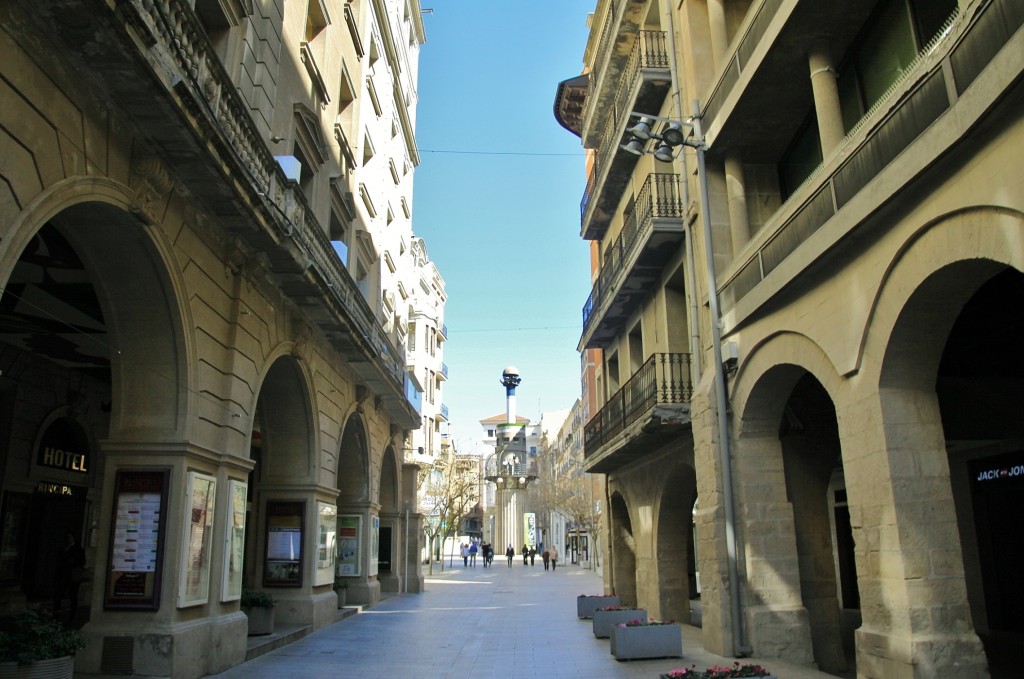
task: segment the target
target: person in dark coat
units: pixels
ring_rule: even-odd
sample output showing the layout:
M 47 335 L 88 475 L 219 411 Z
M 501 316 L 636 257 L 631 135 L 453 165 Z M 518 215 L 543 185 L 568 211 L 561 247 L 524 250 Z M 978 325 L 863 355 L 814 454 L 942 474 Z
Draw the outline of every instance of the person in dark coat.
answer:
M 512 566 L 513 559 L 515 555 L 515 550 L 510 543 L 506 551 L 507 564 L 510 569 Z
M 65 544 L 57 559 L 54 577 L 53 617 L 59 620 L 64 598 L 69 600 L 69 609 L 66 619 L 68 625 L 73 624 L 78 606 L 78 595 L 85 564 L 85 554 L 74 533 L 68 529 L 65 534 Z

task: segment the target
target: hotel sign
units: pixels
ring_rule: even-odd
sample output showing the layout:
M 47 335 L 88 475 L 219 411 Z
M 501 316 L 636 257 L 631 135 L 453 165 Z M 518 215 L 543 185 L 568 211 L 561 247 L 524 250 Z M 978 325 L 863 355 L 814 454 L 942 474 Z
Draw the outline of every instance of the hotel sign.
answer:
M 67 418 L 59 418 L 49 425 L 41 438 L 36 455 L 36 462 L 38 466 L 80 474 L 88 474 L 91 468 L 91 456 L 87 446 L 86 438 L 78 425 Z

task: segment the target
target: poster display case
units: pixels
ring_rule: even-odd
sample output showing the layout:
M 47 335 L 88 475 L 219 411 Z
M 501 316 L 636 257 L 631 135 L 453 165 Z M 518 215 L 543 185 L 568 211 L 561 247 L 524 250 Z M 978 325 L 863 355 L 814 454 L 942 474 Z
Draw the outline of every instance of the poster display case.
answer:
M 317 555 L 314 585 L 332 584 L 335 576 L 334 570 L 337 547 L 337 506 L 322 502 L 317 502 Z
M 358 515 L 339 515 L 337 519 L 337 550 L 336 575 L 345 577 L 361 575 L 361 553 L 362 517 Z
M 225 542 L 225 557 L 221 588 L 221 601 L 225 602 L 240 599 L 242 587 L 245 541 L 245 526 L 247 499 L 247 482 L 231 479 L 228 482 L 228 509 L 226 513 Z
M 305 501 L 268 501 L 266 505 L 267 513 L 265 542 L 266 546 L 263 574 L 263 585 L 273 587 L 301 587 L 303 567 L 303 542 Z
M 187 473 L 187 488 L 185 497 L 183 542 L 179 567 L 178 600 L 177 607 L 187 607 L 206 603 L 209 598 L 209 591 L 216 489 L 216 479 L 212 476 L 192 471 Z
M 104 609 L 158 610 L 160 606 L 160 587 L 166 527 L 166 516 L 169 482 L 169 470 L 127 470 L 116 471 L 107 572 L 105 576 Z

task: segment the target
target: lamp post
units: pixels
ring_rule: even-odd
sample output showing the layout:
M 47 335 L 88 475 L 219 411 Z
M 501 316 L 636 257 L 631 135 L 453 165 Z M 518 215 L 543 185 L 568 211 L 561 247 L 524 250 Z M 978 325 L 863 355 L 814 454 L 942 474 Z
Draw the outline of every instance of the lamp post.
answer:
M 719 301 L 717 291 L 717 279 L 712 248 L 712 232 L 705 156 L 707 148 L 703 134 L 699 103 L 694 101 L 694 113 L 689 119 L 682 121 L 631 111 L 630 117 L 639 118 L 637 124 L 626 130 L 633 138 L 620 148 L 624 151 L 638 155 L 650 153 L 661 162 L 672 162 L 675 158 L 675 148 L 687 145 L 695 150 L 699 183 L 709 306 L 711 326 L 718 433 L 726 525 L 726 541 L 734 648 L 741 651 L 745 649 L 740 613 L 737 557 L 730 444 L 728 435 L 727 402 L 728 398 L 722 347 Z M 645 151 L 644 146 L 650 139 L 659 142 L 655 151 Z M 657 121 L 665 124 L 660 133 L 654 133 L 653 124 Z M 690 129 L 690 136 L 683 132 L 683 127 Z

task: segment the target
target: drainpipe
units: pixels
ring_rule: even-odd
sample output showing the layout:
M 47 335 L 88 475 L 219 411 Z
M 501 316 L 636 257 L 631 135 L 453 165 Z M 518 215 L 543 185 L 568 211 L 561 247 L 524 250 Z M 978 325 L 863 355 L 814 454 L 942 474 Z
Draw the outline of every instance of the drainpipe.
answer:
M 695 260 L 691 225 L 686 213 L 690 203 L 685 153 L 680 153 L 682 195 L 681 200 L 684 212 L 683 219 L 686 244 L 686 284 L 689 293 L 688 324 L 691 331 L 690 343 L 692 367 L 691 376 L 693 384 L 699 383 L 701 376 L 701 358 L 697 299 L 695 283 Z M 670 70 L 673 91 L 672 95 L 676 119 L 681 120 L 685 119 L 680 92 L 682 85 L 677 52 L 675 46 L 675 26 L 672 0 L 662 0 L 662 12 L 666 16 L 668 25 L 668 47 L 670 59 Z
M 405 537 L 404 560 L 404 582 L 403 589 L 404 593 L 408 593 L 409 561 L 409 524 L 410 514 L 408 504 L 406 504 L 405 511 Z
M 743 627 L 740 617 L 739 582 L 735 528 L 735 516 L 731 467 L 731 455 L 727 411 L 727 386 L 723 364 L 719 304 L 714 260 L 705 158 L 705 149 L 699 102 L 695 101 L 692 121 L 696 139 L 700 146 L 696 150 L 701 198 L 701 208 L 706 264 L 711 332 L 712 336 L 719 446 L 726 522 L 726 543 L 729 572 L 734 656 L 739 657 L 749 656 L 751 650 L 747 646 L 743 637 Z

